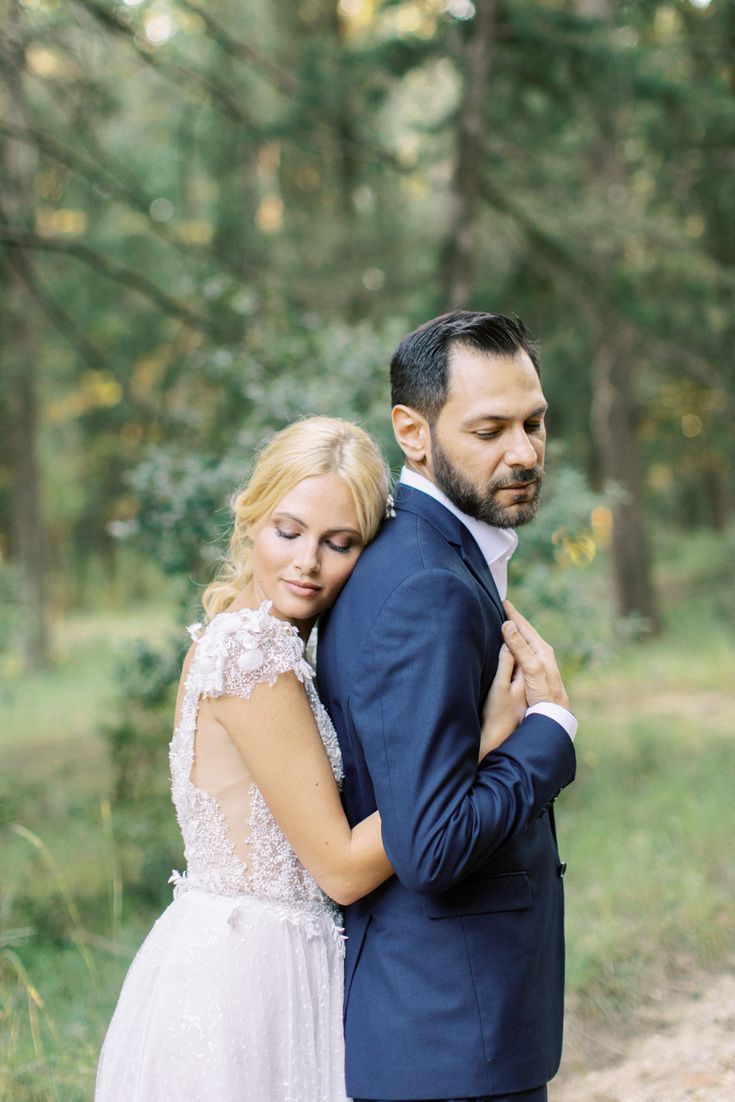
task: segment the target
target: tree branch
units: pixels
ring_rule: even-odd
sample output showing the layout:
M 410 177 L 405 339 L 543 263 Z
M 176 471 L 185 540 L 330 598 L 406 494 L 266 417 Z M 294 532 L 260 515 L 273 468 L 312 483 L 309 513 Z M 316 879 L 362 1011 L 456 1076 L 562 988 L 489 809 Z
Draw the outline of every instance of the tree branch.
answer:
M 7 253 L 8 262 L 46 315 L 88 366 L 96 370 L 107 364 L 106 357 L 87 337 L 55 299 L 49 294 L 45 286 L 38 276 L 31 262 L 22 248 L 9 249 Z
M 564 247 L 562 243 L 543 230 L 520 206 L 501 191 L 484 180 L 482 188 L 483 197 L 491 206 L 507 215 L 516 223 L 531 247 L 536 263 L 557 280 L 564 279 L 582 307 L 589 313 L 591 305 L 624 318 L 634 329 L 640 340 L 660 359 L 672 359 L 680 363 L 695 380 L 709 387 L 718 386 L 718 379 L 711 363 L 696 351 L 658 336 L 642 328 L 636 320 L 620 309 L 595 271 L 586 265 Z M 730 273 L 720 273 L 725 286 L 731 285 Z
M 228 258 L 217 253 L 206 244 L 183 242 L 163 225 L 149 218 L 151 198 L 127 183 L 121 181 L 102 165 L 56 142 L 46 134 L 33 127 L 18 127 L 0 120 L 0 134 L 24 143 L 70 169 L 83 179 L 98 185 L 128 207 L 145 216 L 149 230 L 164 242 L 185 256 L 195 254 L 208 259 L 237 279 L 241 278 L 243 268 L 255 273 L 259 271 L 258 266 L 247 262 L 246 258 L 239 258 L 237 267 L 231 264 Z
M 218 21 L 204 8 L 190 0 L 177 0 L 178 5 L 201 19 L 212 38 L 219 44 L 223 51 L 238 59 L 243 60 L 266 73 L 272 86 L 288 94 L 294 93 L 298 88 L 298 82 L 292 74 L 284 70 L 247 44 L 232 37 L 222 24 Z
M 214 323 L 167 294 L 149 279 L 116 262 L 111 261 L 82 243 L 58 237 L 46 237 L 23 228 L 0 224 L 0 242 L 12 248 L 28 249 L 56 253 L 71 256 L 116 282 L 138 292 L 161 309 L 166 314 L 176 318 L 201 331 L 217 331 Z
M 268 130 L 257 125 L 243 110 L 240 102 L 233 98 L 226 89 L 193 64 L 187 67 L 165 59 L 154 50 L 147 49 L 138 42 L 130 26 L 97 0 L 74 0 L 79 6 L 113 35 L 124 38 L 139 58 L 162 78 L 174 84 L 177 90 L 196 81 L 200 90 L 230 119 L 246 127 L 260 142 L 270 140 L 274 135 Z M 283 76 L 282 70 L 227 34 L 218 22 L 191 0 L 180 0 L 183 6 L 200 16 L 220 47 L 230 54 L 253 63 L 256 57 L 260 64 Z M 381 166 L 390 168 L 404 175 L 415 169 L 406 167 L 393 155 L 358 139 L 351 139 L 352 144 L 363 158 Z M 323 146 L 319 148 L 294 139 L 294 144 L 308 152 L 335 159 L 339 156 Z M 327 128 L 324 113 L 310 108 L 306 113 L 320 127 Z M 294 80 L 288 88 L 285 78 L 280 90 L 292 96 L 299 88 Z
M 218 103 L 223 113 L 261 138 L 265 138 L 264 132 L 242 108 L 241 104 L 233 98 L 225 87 L 212 79 L 195 66 L 185 67 L 169 60 L 165 60 L 154 49 L 148 50 L 138 42 L 129 25 L 120 19 L 97 0 L 74 0 L 108 31 L 124 38 L 142 61 L 166 80 L 173 82 L 179 91 L 183 84 L 196 80 L 203 92 Z

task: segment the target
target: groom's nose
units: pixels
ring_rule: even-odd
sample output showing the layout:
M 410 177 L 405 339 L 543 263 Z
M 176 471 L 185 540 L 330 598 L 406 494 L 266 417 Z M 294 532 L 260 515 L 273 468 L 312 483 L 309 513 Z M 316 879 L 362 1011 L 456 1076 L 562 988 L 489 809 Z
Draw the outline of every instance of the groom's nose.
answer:
M 535 466 L 539 459 L 535 446 L 522 427 L 515 431 L 506 448 L 505 461 L 510 468 L 531 468 Z

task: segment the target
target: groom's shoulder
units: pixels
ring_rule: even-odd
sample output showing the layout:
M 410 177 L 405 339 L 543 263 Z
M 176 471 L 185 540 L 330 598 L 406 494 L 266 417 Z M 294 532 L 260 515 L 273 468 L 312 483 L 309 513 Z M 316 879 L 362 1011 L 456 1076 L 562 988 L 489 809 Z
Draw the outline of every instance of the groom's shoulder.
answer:
M 407 511 L 398 510 L 396 516 L 386 520 L 376 538 L 365 548 L 343 593 L 357 599 L 361 593 L 369 593 L 373 604 L 378 594 L 386 594 L 409 578 L 427 571 L 448 571 L 452 573 L 462 572 L 461 559 L 443 534 L 421 517 Z
M 404 510 L 398 510 L 396 516 L 386 520 L 377 536 L 365 550 L 357 564 L 365 570 L 382 570 L 389 566 L 400 572 L 402 563 L 404 569 L 410 564 L 411 569 L 432 568 L 451 561 L 457 555 L 444 534 L 420 515 Z
M 428 592 L 433 600 L 439 589 L 451 604 L 473 599 L 474 585 L 457 550 L 442 533 L 420 516 L 398 509 L 396 517 L 387 519 L 377 537 L 365 548 L 320 633 L 320 640 L 328 638 L 334 644 L 337 638 L 358 638 L 370 632 L 379 617 L 395 607 L 404 608 L 406 602 L 425 600 Z

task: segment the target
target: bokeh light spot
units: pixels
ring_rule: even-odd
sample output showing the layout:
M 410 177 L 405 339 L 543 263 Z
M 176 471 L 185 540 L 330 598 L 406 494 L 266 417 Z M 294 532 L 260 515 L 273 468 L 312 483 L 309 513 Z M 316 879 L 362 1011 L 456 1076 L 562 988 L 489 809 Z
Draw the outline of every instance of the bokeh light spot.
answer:
M 697 437 L 702 431 L 703 427 L 703 423 L 700 417 L 695 414 L 689 413 L 682 416 L 681 421 L 681 427 L 683 435 L 689 438 Z

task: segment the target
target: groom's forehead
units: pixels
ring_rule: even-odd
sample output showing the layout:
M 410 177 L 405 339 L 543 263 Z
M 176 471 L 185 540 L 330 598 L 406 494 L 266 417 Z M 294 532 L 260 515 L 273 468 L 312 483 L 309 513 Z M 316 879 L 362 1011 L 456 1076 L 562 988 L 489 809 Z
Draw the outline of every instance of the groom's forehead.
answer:
M 478 397 L 487 400 L 503 400 L 503 396 L 537 398 L 540 404 L 544 400 L 539 376 L 528 354 L 523 349 L 511 354 L 497 354 L 485 352 L 467 345 L 455 344 L 450 350 L 448 359 L 447 402 L 475 401 Z

